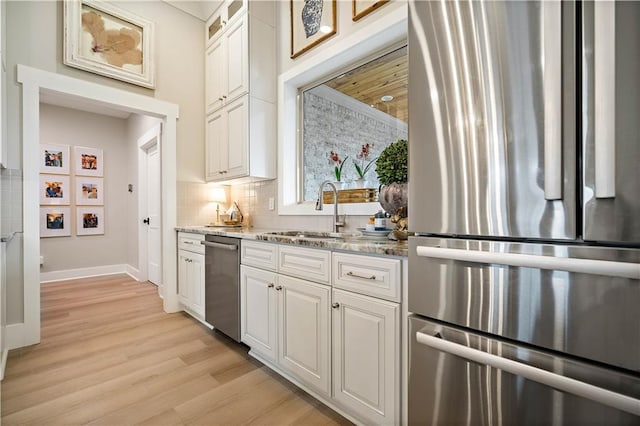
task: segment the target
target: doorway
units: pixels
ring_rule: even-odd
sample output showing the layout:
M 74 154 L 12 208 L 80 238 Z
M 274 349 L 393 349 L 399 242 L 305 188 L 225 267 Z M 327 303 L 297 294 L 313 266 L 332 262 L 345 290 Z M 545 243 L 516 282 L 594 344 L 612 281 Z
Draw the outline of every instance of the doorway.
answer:
M 40 286 L 39 253 L 40 240 L 39 219 L 38 175 L 39 171 L 38 151 L 40 142 L 39 117 L 40 94 L 44 93 L 48 96 L 58 96 L 74 102 L 106 107 L 159 118 L 164 124 L 164 136 L 158 140 L 162 155 L 160 160 L 162 193 L 161 206 L 162 221 L 161 228 L 161 253 L 163 259 L 175 259 L 177 253 L 175 228 L 176 224 L 176 125 L 179 106 L 149 97 L 21 65 L 17 65 L 17 80 L 22 86 L 22 121 L 24 182 L 23 187 L 23 263 L 24 307 L 23 323 L 13 324 L 7 327 L 6 340 L 7 348 L 11 349 L 38 343 L 40 339 Z M 164 261 L 161 267 L 163 305 L 166 312 L 176 312 L 181 310 L 177 297 L 176 262 Z

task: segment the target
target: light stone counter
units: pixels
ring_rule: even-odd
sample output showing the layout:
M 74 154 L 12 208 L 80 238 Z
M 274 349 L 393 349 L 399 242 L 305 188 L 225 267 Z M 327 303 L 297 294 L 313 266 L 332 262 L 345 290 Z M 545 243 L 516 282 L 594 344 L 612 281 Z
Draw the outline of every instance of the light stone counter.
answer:
M 373 254 L 404 257 L 408 257 L 408 246 L 407 241 L 396 242 L 384 238 L 360 236 L 347 236 L 343 238 L 332 238 L 328 232 L 326 238 L 310 238 L 306 237 L 269 234 L 273 232 L 283 232 L 283 230 L 277 230 L 249 228 L 214 227 L 198 226 L 175 227 L 178 232 L 183 232 L 233 237 L 238 238 L 267 241 L 276 243 L 297 245 L 306 247 Z

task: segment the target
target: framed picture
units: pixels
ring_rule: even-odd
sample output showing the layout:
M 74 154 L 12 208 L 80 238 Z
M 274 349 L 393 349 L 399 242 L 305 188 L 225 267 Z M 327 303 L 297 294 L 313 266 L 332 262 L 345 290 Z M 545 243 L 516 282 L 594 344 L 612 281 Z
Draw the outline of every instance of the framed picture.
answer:
M 41 174 L 40 177 L 40 204 L 47 205 L 70 205 L 70 176 Z
M 53 237 L 70 236 L 71 222 L 70 211 L 70 207 L 40 207 L 40 237 Z
M 152 22 L 105 2 L 92 0 L 64 0 L 64 64 L 69 66 L 149 88 L 154 88 L 155 84 L 153 41 L 153 32 L 154 26 Z
M 40 144 L 40 173 L 61 174 L 69 174 L 70 154 L 69 145 L 44 144 Z
M 389 1 L 390 0 L 352 0 L 352 20 L 356 21 L 370 13 L 375 10 Z
M 104 205 L 104 193 L 103 178 L 77 176 L 75 179 L 75 191 L 76 195 L 75 202 L 76 205 Z
M 74 154 L 75 174 L 85 176 L 96 176 L 100 177 L 103 176 L 104 165 L 103 160 L 103 153 L 102 149 L 95 148 L 81 147 L 74 147 Z
M 100 235 L 104 234 L 104 207 L 76 207 L 76 222 L 77 224 L 76 235 L 80 236 L 85 235 Z
M 336 33 L 336 0 L 290 0 L 291 36 L 291 58 L 295 58 L 330 37 Z

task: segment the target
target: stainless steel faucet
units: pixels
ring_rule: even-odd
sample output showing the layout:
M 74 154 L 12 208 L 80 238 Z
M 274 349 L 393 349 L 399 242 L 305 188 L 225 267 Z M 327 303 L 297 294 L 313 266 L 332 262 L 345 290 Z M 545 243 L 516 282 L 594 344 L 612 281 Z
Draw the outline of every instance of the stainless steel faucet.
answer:
M 345 221 L 338 221 L 338 194 L 336 186 L 330 181 L 328 180 L 321 183 L 319 188 L 318 197 L 316 203 L 315 209 L 319 211 L 323 210 L 323 190 L 326 185 L 329 185 L 333 192 L 334 200 L 333 228 L 336 233 L 340 232 L 340 227 L 345 227 Z

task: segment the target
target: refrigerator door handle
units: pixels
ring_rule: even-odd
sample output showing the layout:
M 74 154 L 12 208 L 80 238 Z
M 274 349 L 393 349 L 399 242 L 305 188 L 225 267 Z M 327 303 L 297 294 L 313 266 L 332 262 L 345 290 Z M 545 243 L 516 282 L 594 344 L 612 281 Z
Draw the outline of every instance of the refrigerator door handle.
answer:
M 422 246 L 416 246 L 416 254 L 421 257 L 427 257 L 490 264 L 495 264 L 572 272 L 636 279 L 640 279 L 640 264 L 634 263 L 572 258 L 567 258 L 515 253 L 500 253 L 462 249 Z
M 615 119 L 616 115 L 615 104 L 615 2 L 594 2 L 594 55 L 595 117 L 594 127 L 595 193 L 595 198 L 615 198 Z
M 562 86 L 562 57 L 561 44 L 562 34 L 561 1 L 548 1 L 541 3 L 543 18 L 544 73 L 543 80 L 544 104 L 544 191 L 546 200 L 562 200 Z
M 443 352 L 449 353 L 474 362 L 505 371 L 554 388 L 559 390 L 598 402 L 635 415 L 640 415 L 640 400 L 577 380 L 563 376 L 535 367 L 452 342 L 417 331 L 416 336 L 417 342 Z

